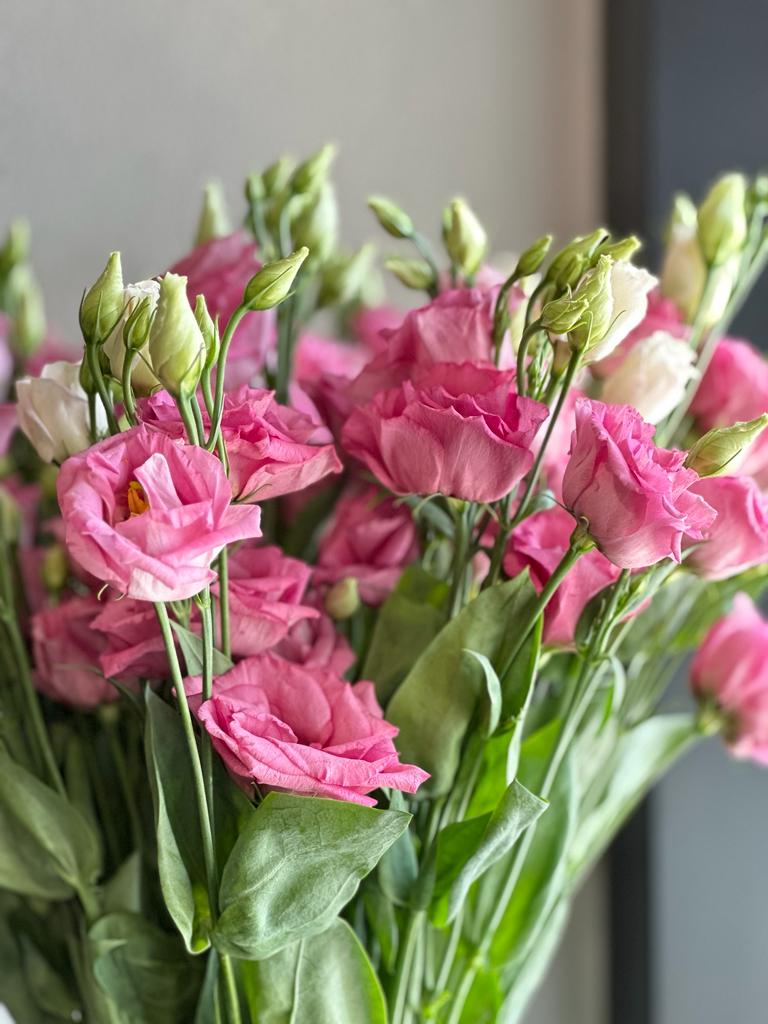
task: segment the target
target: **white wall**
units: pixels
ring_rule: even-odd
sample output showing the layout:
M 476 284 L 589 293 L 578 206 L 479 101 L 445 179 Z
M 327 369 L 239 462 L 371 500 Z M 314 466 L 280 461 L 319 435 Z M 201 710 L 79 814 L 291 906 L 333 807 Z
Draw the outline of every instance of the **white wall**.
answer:
M 303 155 L 330 138 L 341 146 L 337 177 L 347 238 L 354 244 L 376 230 L 363 202 L 370 191 L 392 195 L 434 234 L 443 202 L 458 192 L 467 195 L 487 223 L 497 249 L 515 249 L 547 230 L 563 236 L 593 226 L 600 213 L 599 0 L 130 0 L 27 0 L 3 4 L 0 38 L 0 223 L 21 212 L 33 222 L 35 256 L 53 322 L 73 332 L 81 289 L 96 277 L 110 249 L 122 249 L 127 276 L 137 280 L 160 271 L 189 246 L 202 184 L 213 175 L 223 180 L 236 204 L 243 177 L 287 149 Z M 600 882 L 580 902 L 569 945 L 538 1003 L 535 1024 L 599 1024 L 604 1017 Z

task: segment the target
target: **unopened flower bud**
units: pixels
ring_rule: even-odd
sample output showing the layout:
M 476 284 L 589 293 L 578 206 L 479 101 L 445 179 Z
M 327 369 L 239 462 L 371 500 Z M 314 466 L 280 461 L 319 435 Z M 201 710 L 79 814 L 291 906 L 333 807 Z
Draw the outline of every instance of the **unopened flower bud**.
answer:
M 220 339 L 217 325 L 211 317 L 206 304 L 205 297 L 201 294 L 197 294 L 194 313 L 196 320 L 204 339 L 206 350 L 205 368 L 209 368 L 213 366 L 218 357 L 220 345 Z
M 266 197 L 266 190 L 263 177 L 260 173 L 253 172 L 246 179 L 244 190 L 246 201 L 251 205 L 263 202 Z
M 639 250 L 642 246 L 641 240 L 634 236 L 630 236 L 613 242 L 606 242 L 600 245 L 597 251 L 598 256 L 603 255 L 611 257 L 615 261 L 629 261 Z
M 103 346 L 102 353 L 108 364 L 108 371 L 117 381 L 122 381 L 123 367 L 127 349 L 140 354 L 133 360 L 131 372 L 131 384 L 137 395 L 147 395 L 159 387 L 159 381 L 153 370 L 147 346 L 160 292 L 160 284 L 155 280 L 151 279 L 125 286 L 122 296 L 122 314 Z M 81 384 L 88 390 L 81 373 Z M 87 369 L 87 360 L 83 364 Z
M 197 246 L 216 238 L 223 237 L 230 233 L 231 227 L 223 190 L 220 184 L 215 181 L 206 185 L 204 192 L 203 206 L 199 220 L 194 244 Z
M 416 290 L 428 290 L 434 283 L 433 273 L 425 261 L 417 259 L 408 259 L 397 257 L 392 257 L 385 260 L 384 265 L 405 287 Z
M 12 222 L 9 228 L 7 237 L 0 250 L 0 281 L 4 281 L 15 267 L 22 265 L 27 261 L 29 254 L 29 247 L 30 231 L 28 223 L 21 218 Z
M 123 297 L 124 289 L 120 253 L 112 252 L 104 270 L 92 287 L 87 291 L 81 303 L 79 317 L 81 330 L 87 344 L 100 344 L 105 341 L 113 329 L 122 311 L 124 302 Z
M 147 342 L 156 306 L 156 296 L 146 295 L 141 298 L 127 317 L 123 326 L 122 339 L 125 348 L 132 351 L 139 351 Z
M 481 223 L 464 199 L 456 198 L 448 205 L 445 223 L 446 227 L 444 239 L 447 251 L 452 263 L 462 275 L 471 277 L 479 269 L 487 248 L 487 235 Z
M 290 156 L 283 156 L 268 167 L 261 176 L 265 193 L 267 198 L 273 198 L 283 192 L 287 188 L 296 162 Z
M 324 603 L 326 612 L 336 621 L 347 619 L 354 615 L 360 606 L 359 588 L 357 578 L 347 577 L 334 584 L 327 592 Z
M 288 296 L 299 269 L 308 255 L 308 249 L 304 247 L 285 258 L 266 264 L 255 274 L 246 287 L 243 300 L 251 310 L 265 310 L 275 307 Z
M 311 262 L 314 267 L 324 264 L 334 252 L 338 241 L 339 219 L 337 200 L 332 185 L 328 182 L 315 194 L 311 194 L 311 200 L 303 202 L 303 209 L 291 222 L 291 236 L 294 246 L 305 247 L 309 250 Z M 292 201 L 301 201 L 303 197 L 295 196 Z
M 712 266 L 721 264 L 742 250 L 747 238 L 748 228 L 746 213 L 746 179 L 742 174 L 732 173 L 723 176 L 716 181 L 698 209 L 698 239 L 705 262 Z
M 205 342 L 187 297 L 187 277 L 167 272 L 160 281 L 160 290 L 157 308 L 150 332 L 148 347 L 148 353 L 154 373 L 165 388 L 174 396 L 189 397 L 197 387 L 206 355 Z
M 26 357 L 34 353 L 39 347 L 45 335 L 46 324 L 41 291 L 25 264 L 15 267 L 10 276 L 12 283 L 11 288 L 13 292 L 13 313 L 9 341 L 14 352 L 21 357 Z
M 540 317 L 542 327 L 549 332 L 557 335 L 569 333 L 578 325 L 582 323 L 588 306 L 586 299 L 567 295 L 562 298 L 550 301 L 544 305 Z
M 522 253 L 517 262 L 514 273 L 516 279 L 527 277 L 537 272 L 544 261 L 550 248 L 553 239 L 552 235 L 545 235 L 538 239 Z
M 583 273 L 592 262 L 595 253 L 599 246 L 609 237 L 609 233 L 603 228 L 599 228 L 588 235 L 576 237 L 555 255 L 546 274 L 546 279 L 555 285 L 558 291 L 575 287 Z
M 40 572 L 43 583 L 47 591 L 54 594 L 61 590 L 66 583 L 69 575 L 69 564 L 65 548 L 61 545 L 55 544 L 46 549 L 43 558 Z
M 326 144 L 319 151 L 297 166 L 290 179 L 291 190 L 296 193 L 314 193 L 326 184 L 331 166 L 336 154 L 336 147 L 332 144 Z
M 415 231 L 413 222 L 407 213 L 387 198 L 374 196 L 368 199 L 368 205 L 382 227 L 387 233 L 396 238 L 408 239 L 412 237 Z
M 607 333 L 614 315 L 614 304 L 611 286 L 611 271 L 614 261 L 609 257 L 601 255 L 592 270 L 587 273 L 575 293 L 574 298 L 584 300 L 587 304 L 587 311 L 584 321 L 575 327 L 570 337 L 575 347 L 585 351 L 599 342 Z
M 323 269 L 317 303 L 320 308 L 335 305 L 347 305 L 359 298 L 371 268 L 375 247 L 367 243 L 350 256 L 342 256 L 328 263 Z
M 768 424 L 768 414 L 764 414 L 754 420 L 736 423 L 728 427 L 714 428 L 702 436 L 690 450 L 685 461 L 685 466 L 695 470 L 701 477 L 716 476 L 733 471 L 742 454 L 757 438 Z

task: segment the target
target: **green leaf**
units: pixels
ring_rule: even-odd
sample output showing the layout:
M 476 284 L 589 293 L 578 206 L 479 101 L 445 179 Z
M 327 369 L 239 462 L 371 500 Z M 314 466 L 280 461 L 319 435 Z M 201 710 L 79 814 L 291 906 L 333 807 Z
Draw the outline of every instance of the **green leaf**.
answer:
M 26 895 L 58 900 L 70 898 L 75 891 L 87 889 L 95 883 L 101 871 L 101 855 L 99 839 L 89 822 L 76 807 L 12 760 L 4 748 L 0 747 L 0 886 Z
M 9 893 L 0 893 L 3 905 L 0 909 L 0 983 L 0 1003 L 6 1006 L 14 1021 L 21 1023 L 29 1021 L 38 1024 L 51 1024 L 58 1019 L 43 1012 L 36 1001 L 35 994 L 30 985 L 23 961 L 17 922 L 9 911 L 17 899 Z
M 142 861 L 138 851 L 133 851 L 103 886 L 103 902 L 105 911 L 109 913 L 113 912 L 124 911 L 140 914 L 142 910 Z
M 202 638 L 175 621 L 171 621 L 171 625 L 177 637 L 184 659 L 188 675 L 195 676 L 201 675 L 203 671 L 203 653 Z M 218 650 L 214 648 L 213 655 L 213 675 L 223 675 L 233 667 L 233 662 Z
M 189 759 L 179 714 L 152 691 L 147 688 L 145 746 L 149 779 L 154 808 L 159 879 L 165 904 L 189 951 L 199 953 L 209 946 L 210 909 L 205 898 L 205 870 L 197 809 L 191 790 Z
M 566 898 L 556 903 L 540 930 L 537 942 L 530 947 L 525 957 L 506 972 L 509 976 L 510 982 L 499 1019 L 508 1024 L 518 1024 L 526 1010 L 531 999 L 550 966 L 568 918 L 569 902 Z
M 363 901 L 366 920 L 378 943 L 381 954 L 381 960 L 386 970 L 390 973 L 394 970 L 399 943 L 399 929 L 395 907 L 392 901 L 384 895 L 378 884 L 369 876 L 361 885 L 361 897 Z
M 252 1021 L 262 1024 L 387 1024 L 386 1003 L 378 980 L 365 951 L 353 931 L 345 921 L 337 919 L 322 933 L 304 938 L 264 961 L 240 965 L 245 981 L 245 990 Z
M 433 776 L 422 788 L 423 795 L 442 795 L 450 789 L 458 766 L 463 741 L 484 685 L 483 675 L 474 659 L 467 659 L 465 649 L 474 651 L 496 664 L 512 629 L 536 596 L 525 572 L 513 580 L 484 590 L 438 634 L 419 658 L 394 696 L 387 710 L 387 718 L 401 730 L 396 744 L 404 760 L 420 765 Z
M 694 715 L 681 713 L 660 715 L 648 719 L 621 736 L 618 742 L 615 755 L 606 766 L 607 788 L 599 804 L 580 825 L 570 855 L 569 872 L 576 879 L 580 879 L 597 859 L 624 822 L 658 778 L 700 737 Z
M 401 811 L 384 811 L 348 802 L 278 793 L 269 794 L 244 828 L 223 871 L 220 895 L 221 913 L 213 940 L 219 951 L 243 958 L 267 958 L 294 941 L 324 931 L 357 890 L 359 884 L 407 827 L 411 816 Z
M 413 838 L 409 829 L 405 829 L 396 841 L 386 851 L 379 862 L 377 869 L 377 875 L 380 887 L 385 894 L 393 903 L 404 906 L 409 904 L 411 894 L 419 873 L 418 857 L 414 845 Z M 390 810 L 406 810 L 406 805 L 401 792 L 391 790 Z
M 136 1024 L 187 1024 L 191 1020 L 202 977 L 199 961 L 187 957 L 178 938 L 162 931 L 141 916 L 127 913 L 112 913 L 101 918 L 90 928 L 89 939 L 93 957 L 93 972 L 100 988 Z
M 476 848 L 465 862 L 451 886 L 448 901 L 447 924 L 454 920 L 462 906 L 471 885 L 495 863 L 511 850 L 521 835 L 547 808 L 547 803 L 528 791 L 516 779 L 511 784 L 487 824 Z
M 79 1008 L 79 1003 L 69 987 L 49 963 L 29 937 L 22 935 L 20 939 L 23 959 L 24 971 L 29 988 L 40 1010 L 59 1020 L 71 1021 L 77 1019 L 75 1015 Z
M 491 737 L 498 727 L 502 711 L 502 698 L 501 683 L 493 666 L 486 656 L 475 651 L 467 649 L 465 653 L 475 659 L 481 666 L 485 682 L 488 707 L 484 730 L 485 738 Z
M 395 589 L 380 608 L 363 672 L 363 678 L 374 680 L 379 701 L 385 706 L 415 661 L 441 629 L 445 618 L 445 607 L 450 590 L 446 583 L 431 576 L 419 566 L 411 566 L 404 571 Z

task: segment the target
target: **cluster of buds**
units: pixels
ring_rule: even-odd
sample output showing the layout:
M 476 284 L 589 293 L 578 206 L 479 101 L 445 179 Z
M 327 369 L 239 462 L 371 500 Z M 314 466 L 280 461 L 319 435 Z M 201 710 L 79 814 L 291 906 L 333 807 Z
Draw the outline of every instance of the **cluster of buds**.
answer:
M 46 325 L 41 291 L 29 263 L 29 228 L 25 221 L 18 220 L 12 223 L 5 241 L 0 249 L 0 310 L 9 316 L 10 323 L 9 341 L 16 357 L 21 361 L 36 351 L 44 338 Z

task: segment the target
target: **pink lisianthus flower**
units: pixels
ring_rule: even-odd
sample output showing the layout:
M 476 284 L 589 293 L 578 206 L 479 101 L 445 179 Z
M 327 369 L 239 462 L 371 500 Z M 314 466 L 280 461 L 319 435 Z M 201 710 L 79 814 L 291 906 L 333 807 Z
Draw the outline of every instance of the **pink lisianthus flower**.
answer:
M 297 622 L 275 646 L 274 653 L 288 661 L 307 668 L 321 668 L 327 670 L 340 677 L 345 675 L 356 659 L 355 655 L 346 639 L 338 630 L 332 619 L 320 610 L 322 603 L 319 595 L 313 593 L 307 599 L 309 604 L 318 609 L 318 615 L 313 618 L 307 618 Z
M 311 568 L 300 560 L 283 555 L 279 548 L 273 546 L 261 547 L 245 545 L 232 551 L 229 557 L 229 597 L 231 650 L 236 657 L 244 657 L 260 653 L 281 641 L 295 625 L 303 620 L 319 617 L 319 611 L 302 602 L 311 574 Z M 219 583 L 212 588 L 216 595 L 219 591 Z
M 752 601 L 744 594 L 738 594 L 734 599 L 732 611 L 721 619 L 711 628 L 693 659 L 690 676 L 691 687 L 700 700 L 713 704 L 726 719 L 725 741 L 734 755 L 768 765 L 768 625 Z
M 381 349 L 381 333 L 386 330 L 390 331 L 399 327 L 404 318 L 404 313 L 395 307 L 386 305 L 379 305 L 370 307 L 362 306 L 356 311 L 351 320 L 350 327 L 355 338 L 367 348 L 373 351 Z
M 185 683 L 199 718 L 230 773 L 244 786 L 252 782 L 272 788 L 340 799 L 371 806 L 376 802 L 369 794 L 382 786 L 413 793 L 429 776 L 417 766 L 401 764 L 393 740 L 398 730 L 384 720 L 371 683 L 363 681 L 352 685 L 330 672 L 317 668 L 309 669 L 292 664 L 271 653 L 246 659 L 215 680 L 212 699 L 200 703 L 201 680 L 192 678 Z
M 511 534 L 503 561 L 504 572 L 512 578 L 528 567 L 534 588 L 540 592 L 568 549 L 571 535 L 576 525 L 572 516 L 558 506 L 536 513 L 521 522 Z M 577 623 L 587 603 L 598 593 L 618 578 L 619 571 L 599 550 L 593 549 L 580 557 L 558 588 L 545 610 L 543 640 L 550 645 L 566 646 L 573 643 Z
M 226 444 L 230 465 L 230 483 L 233 496 L 240 502 L 262 501 L 304 489 L 326 476 L 341 471 L 341 463 L 333 445 L 325 442 L 328 436 L 324 428 L 303 414 L 276 402 L 272 391 L 243 386 L 225 394 L 221 431 Z M 176 438 L 184 437 L 184 427 L 175 404 L 165 391 L 139 402 L 139 414 L 144 421 Z M 210 420 L 206 413 L 203 418 L 207 428 Z
M 581 398 L 575 408 L 576 425 L 573 436 L 571 454 L 563 479 L 563 502 L 575 518 L 586 520 L 589 533 L 605 556 L 620 568 L 640 568 L 670 557 L 680 562 L 682 538 L 704 539 L 717 514 L 691 487 L 700 479 L 694 471 L 683 467 L 686 452 L 661 449 L 653 443 L 654 429 L 630 406 L 612 405 Z
M 227 543 L 260 536 L 260 509 L 253 507 L 232 505 L 229 482 L 221 462 L 204 449 L 174 441 L 165 434 L 143 424 L 108 439 L 65 461 L 58 476 L 57 493 L 66 529 L 65 538 L 71 559 L 91 574 L 129 597 L 150 601 L 173 601 L 191 597 L 217 578 L 209 565 Z
M 587 396 L 577 388 L 572 388 L 568 392 L 560 414 L 556 421 L 550 438 L 542 458 L 542 478 L 547 487 L 552 491 L 558 501 L 562 501 L 562 480 L 569 460 L 572 435 L 575 428 L 575 410 L 577 401 Z M 534 444 L 535 453 L 543 441 L 544 432 L 542 429 Z
M 167 676 L 169 671 L 168 658 L 154 607 L 149 602 L 125 598 L 113 598 L 100 603 L 90 626 L 103 637 L 103 648 L 99 656 L 99 663 L 105 676 L 116 679 L 135 678 L 159 679 Z
M 670 300 L 663 297 L 657 289 L 649 295 L 646 314 L 638 326 L 634 328 L 613 352 L 603 359 L 590 364 L 589 369 L 592 374 L 600 379 L 612 376 L 621 366 L 630 350 L 638 343 L 661 331 L 681 339 L 688 339 L 690 330 L 677 306 Z
M 298 341 L 293 367 L 294 383 L 300 394 L 295 399 L 292 392 L 292 404 L 297 408 L 302 408 L 297 398 L 306 396 L 321 419 L 337 437 L 344 421 L 351 411 L 353 404 L 348 392 L 350 381 L 358 375 L 371 354 L 370 349 L 359 343 L 347 343 L 310 334 L 303 334 Z
M 718 514 L 703 543 L 694 545 L 686 560 L 686 565 L 705 578 L 715 580 L 728 578 L 752 567 L 768 561 L 768 500 L 752 478 L 744 476 L 723 476 L 700 479 L 690 487 L 691 492 L 700 496 Z
M 100 608 L 95 597 L 78 597 L 69 598 L 58 605 L 38 612 L 31 617 L 31 632 L 34 658 L 36 667 L 35 680 L 38 689 L 53 700 L 81 709 L 92 708 L 119 696 L 118 691 L 105 680 L 99 666 L 99 657 L 104 647 L 104 641 L 100 633 L 91 628 L 93 621 Z
M 492 321 L 497 289 L 487 290 L 474 288 L 446 290 L 425 306 L 407 313 L 400 327 L 382 331 L 380 349 L 352 383 L 349 390 L 350 400 L 356 404 L 368 401 L 380 391 L 394 387 L 413 376 L 416 371 L 431 367 L 438 363 L 475 363 L 493 367 L 494 357 L 492 334 Z
M 470 501 L 492 502 L 506 495 L 532 466 L 534 436 L 549 413 L 548 406 L 517 394 L 514 388 L 514 373 L 471 363 L 441 363 L 420 371 L 412 380 L 375 396 L 370 403 L 355 409 L 345 425 L 342 438 L 345 449 L 365 464 L 384 486 L 398 494 L 442 494 Z
M 382 603 L 394 587 L 404 567 L 417 557 L 419 549 L 417 533 L 410 510 L 382 494 L 374 487 L 353 486 L 339 499 L 327 528 L 320 539 L 314 580 L 319 585 L 331 584 L 349 577 L 357 579 L 361 601 L 374 606 Z
M 711 361 L 702 378 L 691 405 L 697 428 L 703 433 L 711 429 L 757 418 L 768 410 L 768 363 L 762 354 L 747 341 L 725 338 L 718 343 Z M 734 465 L 739 472 L 755 477 L 762 488 L 768 487 L 768 432 L 763 432 L 748 448 Z
M 200 245 L 170 268 L 170 272 L 187 277 L 187 291 L 190 302 L 194 307 L 197 294 L 203 294 L 211 317 L 218 316 L 222 333 L 230 317 L 242 300 L 245 287 L 261 266 L 255 245 L 244 231 L 237 231 L 227 236 L 212 239 Z M 274 348 L 276 337 L 276 324 L 274 312 L 270 310 L 247 313 L 235 331 L 229 353 L 226 371 L 227 387 L 235 387 L 250 383 L 262 373 L 268 353 Z

